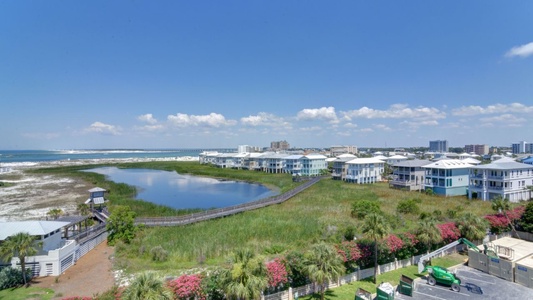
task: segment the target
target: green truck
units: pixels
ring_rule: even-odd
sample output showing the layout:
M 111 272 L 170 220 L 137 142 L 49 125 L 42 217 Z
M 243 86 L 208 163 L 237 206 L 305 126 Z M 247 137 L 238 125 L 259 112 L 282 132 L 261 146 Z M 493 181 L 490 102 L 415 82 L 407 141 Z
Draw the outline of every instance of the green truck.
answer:
M 442 247 L 426 255 L 421 257 L 418 263 L 418 271 L 420 274 L 426 271 L 428 272 L 428 276 L 427 283 L 431 285 L 435 285 L 437 283 L 448 286 L 450 286 L 453 291 L 459 292 L 460 290 L 461 280 L 457 277 L 455 273 L 450 271 L 445 268 L 431 265 L 431 258 L 439 255 L 445 251 L 462 243 L 466 244 L 469 247 L 481 253 L 485 253 L 491 256 L 496 256 L 495 252 L 485 246 L 485 251 L 482 252 L 476 245 L 464 238 L 458 240 Z

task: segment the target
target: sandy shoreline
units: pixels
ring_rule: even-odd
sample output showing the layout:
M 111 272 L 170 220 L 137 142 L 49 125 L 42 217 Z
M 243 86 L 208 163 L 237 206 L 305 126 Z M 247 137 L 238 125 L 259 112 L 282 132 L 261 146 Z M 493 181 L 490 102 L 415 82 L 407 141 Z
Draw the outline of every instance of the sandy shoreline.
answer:
M 89 197 L 88 190 L 95 187 L 78 179 L 45 174 L 31 174 L 25 171 L 32 169 L 63 166 L 98 164 L 110 164 L 132 162 L 163 161 L 197 161 L 198 157 L 171 157 L 167 158 L 137 158 L 115 159 L 96 159 L 68 160 L 44 162 L 2 163 L 2 172 L 0 172 L 0 181 L 14 185 L 0 188 L 0 222 L 7 221 L 33 220 L 38 219 L 44 220 L 47 216 L 47 212 L 51 209 L 56 208 L 62 209 L 67 214 L 73 214 L 76 210 L 77 205 L 84 202 Z

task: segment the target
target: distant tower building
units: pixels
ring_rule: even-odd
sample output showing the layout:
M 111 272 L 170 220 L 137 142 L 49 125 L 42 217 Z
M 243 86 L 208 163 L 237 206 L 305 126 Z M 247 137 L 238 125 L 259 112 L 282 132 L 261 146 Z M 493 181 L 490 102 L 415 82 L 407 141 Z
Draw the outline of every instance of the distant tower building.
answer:
M 250 147 L 251 146 L 245 145 L 238 145 L 238 153 L 248 153 L 252 151 L 249 151 Z
M 330 149 L 330 156 L 337 156 L 343 154 L 356 154 L 358 153 L 358 149 L 357 146 L 331 146 Z
M 528 143 L 524 141 L 520 141 L 519 143 L 513 143 L 512 146 L 512 152 L 513 154 L 528 153 L 533 153 L 533 143 Z
M 481 156 L 486 155 L 489 153 L 489 146 L 485 144 L 479 144 L 477 145 L 465 145 L 465 147 L 464 148 L 466 153 L 474 153 Z
M 277 141 L 271 142 L 271 149 L 274 150 L 288 150 L 290 147 L 289 143 L 287 141 L 283 140 L 284 141 Z
M 429 151 L 432 152 L 438 152 L 442 153 L 444 152 L 448 152 L 449 149 L 447 140 L 436 140 L 434 141 L 430 141 L 429 144 Z

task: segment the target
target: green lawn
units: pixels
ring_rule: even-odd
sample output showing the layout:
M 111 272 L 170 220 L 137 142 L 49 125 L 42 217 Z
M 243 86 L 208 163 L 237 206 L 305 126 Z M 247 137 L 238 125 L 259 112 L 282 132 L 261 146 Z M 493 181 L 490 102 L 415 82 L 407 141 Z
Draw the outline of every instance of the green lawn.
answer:
M 34 300 L 47 300 L 51 299 L 54 295 L 54 291 L 50 289 L 41 288 L 35 287 L 20 287 L 20 288 L 0 290 L 0 300 L 25 300 L 29 299 Z

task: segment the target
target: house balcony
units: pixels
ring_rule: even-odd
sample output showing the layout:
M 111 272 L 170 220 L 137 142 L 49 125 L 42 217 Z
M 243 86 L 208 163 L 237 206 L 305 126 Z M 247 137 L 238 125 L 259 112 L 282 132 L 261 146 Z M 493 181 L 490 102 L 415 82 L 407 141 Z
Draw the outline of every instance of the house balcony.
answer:
M 424 185 L 420 182 L 413 181 L 407 180 L 394 180 L 390 181 L 390 184 L 400 186 L 407 186 L 405 187 L 412 186 L 419 186 Z

